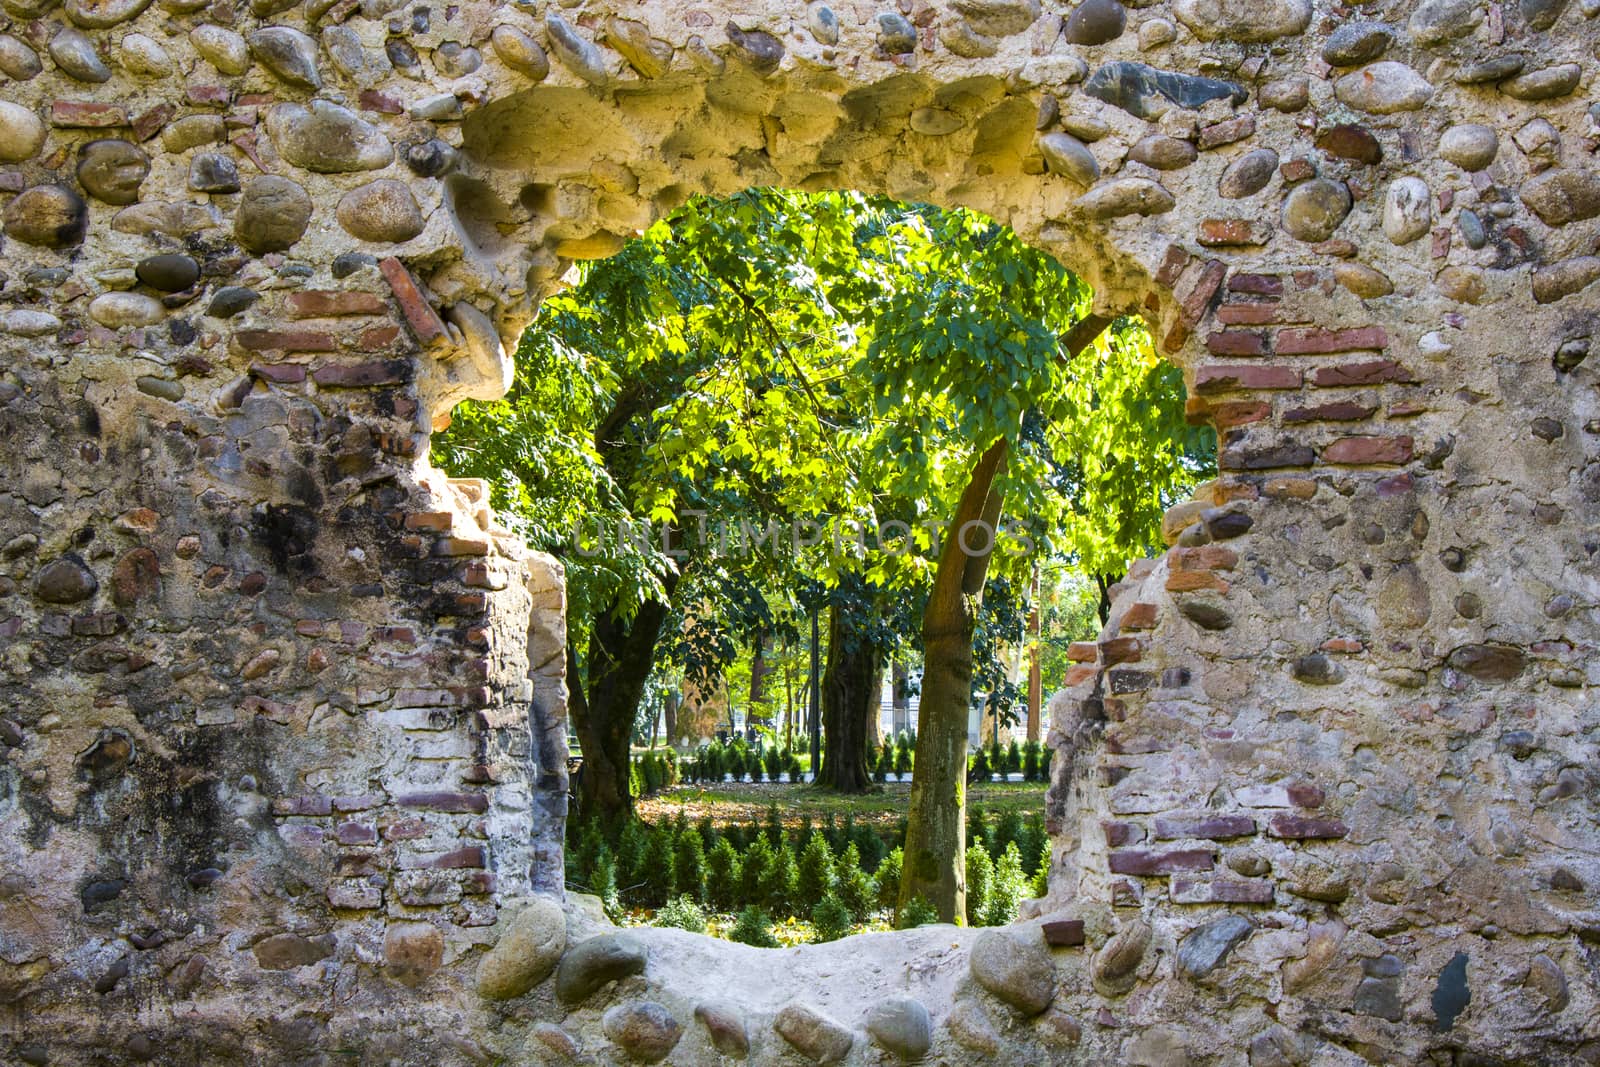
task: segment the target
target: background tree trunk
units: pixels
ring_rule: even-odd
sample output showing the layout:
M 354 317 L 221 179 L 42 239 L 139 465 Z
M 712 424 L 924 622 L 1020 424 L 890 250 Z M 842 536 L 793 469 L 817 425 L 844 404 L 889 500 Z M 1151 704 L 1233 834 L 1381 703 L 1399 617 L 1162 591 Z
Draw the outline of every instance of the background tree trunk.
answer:
M 578 686 L 574 685 L 573 715 L 583 753 L 583 769 L 580 777 L 579 806 L 581 816 L 599 815 L 606 820 L 631 813 L 633 800 L 629 785 L 630 748 L 641 699 L 653 664 L 654 650 L 669 609 L 666 604 L 652 599 L 644 603 L 627 623 L 608 613 L 593 620 L 588 649 L 587 692 L 577 699 Z M 569 645 L 569 678 L 578 678 L 577 650 Z
M 1042 635 L 1039 574 L 1036 563 L 1032 577 L 1032 609 L 1029 616 L 1028 667 L 1028 709 L 1026 733 L 1026 740 L 1030 742 L 1040 741 L 1042 706 L 1041 642 Z
M 939 564 L 923 620 L 924 672 L 908 825 L 897 913 L 919 897 L 932 906 L 941 922 L 965 922 L 965 783 L 972 676 L 972 643 L 977 611 L 991 554 L 969 555 L 962 546 L 961 530 L 969 521 L 984 520 L 995 530 L 1002 502 L 994 482 L 1004 465 L 1009 443 L 1003 437 L 992 444 L 978 462 L 946 531 Z
M 904 660 L 897 657 L 892 664 L 892 702 L 893 714 L 892 725 L 895 735 L 909 731 L 909 677 Z
M 846 610 L 834 605 L 829 610 L 828 652 L 822 685 L 822 705 L 824 740 L 822 767 L 816 782 L 842 792 L 863 793 L 872 788 L 866 753 L 870 719 L 875 716 L 877 704 L 871 685 L 877 673 L 876 655 L 871 645 L 851 634 Z

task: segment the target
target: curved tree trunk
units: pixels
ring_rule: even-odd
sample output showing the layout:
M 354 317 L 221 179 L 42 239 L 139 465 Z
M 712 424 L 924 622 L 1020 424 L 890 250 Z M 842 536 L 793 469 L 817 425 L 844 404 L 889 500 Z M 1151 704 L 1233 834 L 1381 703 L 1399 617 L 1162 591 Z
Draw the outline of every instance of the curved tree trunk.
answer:
M 1009 445 L 1003 436 L 992 444 L 977 463 L 947 529 L 923 622 L 925 669 L 918 721 L 917 751 L 897 913 L 919 897 L 932 906 L 941 922 L 962 922 L 965 916 L 965 786 L 968 716 L 971 697 L 973 631 L 991 554 L 969 555 L 962 547 L 960 533 L 966 523 L 982 519 L 991 532 L 997 530 L 1003 502 L 995 481 L 1004 468 Z M 1071 360 L 1110 324 L 1111 318 L 1092 314 L 1077 322 L 1062 339 L 1062 359 Z
M 897 913 L 919 897 L 934 908 L 940 922 L 961 922 L 965 915 L 965 778 L 967 762 L 967 723 L 971 697 L 973 633 L 990 554 L 969 555 L 962 546 L 961 529 L 969 522 L 986 520 L 993 531 L 1002 503 L 994 481 L 1004 465 L 1009 443 L 1003 437 L 990 446 L 977 465 L 946 531 L 939 563 L 923 622 L 925 668 L 918 720 L 917 751 Z M 970 544 L 980 547 L 976 531 Z
M 633 801 L 629 784 L 630 750 L 638 709 L 653 662 L 654 651 L 669 610 L 667 605 L 652 599 L 641 606 L 631 620 L 624 622 L 607 613 L 595 619 L 590 634 L 586 693 L 573 684 L 573 717 L 584 755 L 579 788 L 579 815 L 610 819 L 631 813 Z M 569 678 L 578 678 L 576 650 L 569 646 L 568 659 Z
M 876 654 L 871 645 L 851 634 L 846 612 L 836 605 L 829 609 L 828 655 L 822 685 L 822 709 L 825 748 L 818 783 L 843 792 L 860 793 L 870 791 L 871 781 L 866 752 L 871 720 L 876 715 L 877 701 L 872 686 L 877 674 Z

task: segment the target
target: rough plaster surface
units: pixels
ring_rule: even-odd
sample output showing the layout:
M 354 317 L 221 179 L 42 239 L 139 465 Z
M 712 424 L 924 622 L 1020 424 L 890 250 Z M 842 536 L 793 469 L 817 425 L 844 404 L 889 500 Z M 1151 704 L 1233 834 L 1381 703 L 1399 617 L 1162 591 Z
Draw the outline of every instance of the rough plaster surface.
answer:
M 21 1064 L 738 1062 L 791 1063 L 919 1056 L 915 1010 L 871 1011 L 909 993 L 930 1012 L 932 1062 L 1314 1065 L 1600 1063 L 1595 625 L 1600 406 L 1589 348 L 1600 310 L 1594 0 L 1400 0 L 1349 8 L 1305 0 L 1039 1 L 425 4 L 375 0 L 0 0 L 0 696 L 0 1056 Z M 1055 698 L 1052 889 L 1003 944 L 948 927 L 771 954 L 659 930 L 620 945 L 573 899 L 563 964 L 519 998 L 480 998 L 473 976 L 519 898 L 561 891 L 565 714 L 561 568 L 493 528 L 481 487 L 427 470 L 427 434 L 458 400 L 504 389 L 507 350 L 571 260 L 605 255 L 689 196 L 755 185 L 851 188 L 990 211 L 1082 274 L 1105 308 L 1142 313 L 1222 440 L 1221 478 L 1169 517 L 1173 551 L 1133 569 L 1107 630 Z

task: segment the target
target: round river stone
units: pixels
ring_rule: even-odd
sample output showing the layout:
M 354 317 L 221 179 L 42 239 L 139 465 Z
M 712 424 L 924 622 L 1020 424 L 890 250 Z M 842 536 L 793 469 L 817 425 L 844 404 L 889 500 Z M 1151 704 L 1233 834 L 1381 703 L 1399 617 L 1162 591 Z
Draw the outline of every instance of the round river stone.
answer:
M 245 187 L 235 216 L 235 235 L 241 246 L 251 252 L 259 254 L 287 250 L 302 237 L 308 226 L 312 211 L 312 200 L 303 187 L 288 179 L 276 176 L 263 176 L 254 179 Z
M 7 235 L 26 244 L 54 248 L 62 248 L 80 244 L 84 238 L 88 219 L 86 202 L 69 186 L 52 184 L 32 187 L 15 198 L 4 209 L 4 231 Z

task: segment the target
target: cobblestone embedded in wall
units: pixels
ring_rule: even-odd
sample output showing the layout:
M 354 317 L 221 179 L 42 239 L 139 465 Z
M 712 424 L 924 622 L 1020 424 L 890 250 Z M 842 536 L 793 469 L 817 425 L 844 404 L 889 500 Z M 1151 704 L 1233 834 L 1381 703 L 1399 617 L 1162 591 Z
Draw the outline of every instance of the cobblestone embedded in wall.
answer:
M 1306 0 L 1024 0 L 443 4 L 373 0 L 0 0 L 0 813 L 0 994 L 12 1015 L 0 1045 L 7 1062 L 581 1062 L 624 1054 L 642 1062 L 935 1060 L 1139 1064 L 1600 1063 L 1599 718 L 1593 708 L 1600 401 L 1588 356 L 1600 313 L 1596 0 L 1424 0 L 1346 7 Z M 1052 891 L 1010 932 L 932 930 L 770 955 L 669 931 L 609 932 L 574 899 L 562 920 L 528 893 L 561 894 L 565 713 L 561 570 L 493 527 L 480 486 L 427 469 L 427 435 L 459 400 L 504 390 L 514 338 L 572 260 L 604 256 L 690 195 L 758 185 L 852 188 L 987 210 L 1082 274 L 1105 309 L 1142 313 L 1190 385 L 1192 417 L 1219 429 L 1221 477 L 1167 517 L 1171 552 L 1133 567 L 1100 642 L 1083 646 L 1055 704 Z

